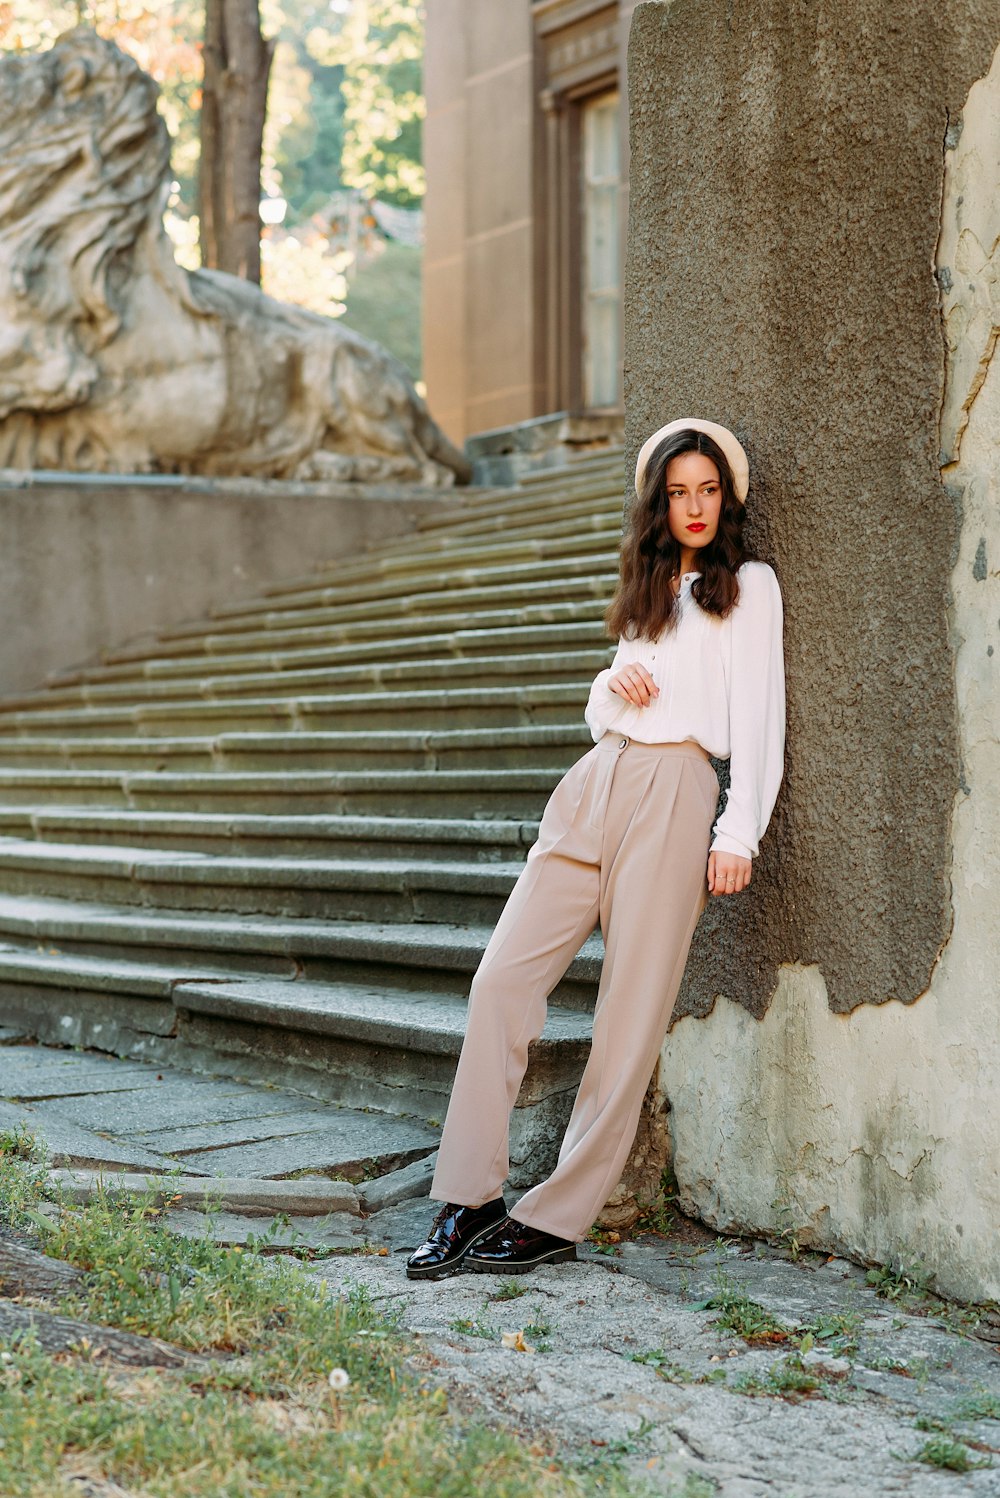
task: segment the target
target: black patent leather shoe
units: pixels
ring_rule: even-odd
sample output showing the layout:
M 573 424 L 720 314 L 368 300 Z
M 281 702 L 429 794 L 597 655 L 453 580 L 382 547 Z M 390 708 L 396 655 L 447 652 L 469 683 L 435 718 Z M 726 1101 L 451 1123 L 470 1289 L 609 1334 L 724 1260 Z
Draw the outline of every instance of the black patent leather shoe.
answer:
M 444 1206 L 435 1218 L 428 1239 L 413 1252 L 407 1262 L 406 1273 L 409 1278 L 434 1278 L 454 1272 L 461 1267 L 468 1252 L 506 1218 L 506 1206 L 502 1197 L 476 1208 L 450 1203 Z
M 507 1217 L 497 1228 L 482 1239 L 466 1259 L 466 1267 L 477 1272 L 500 1272 L 511 1275 L 526 1273 L 543 1264 L 576 1261 L 576 1243 L 517 1222 L 513 1217 Z

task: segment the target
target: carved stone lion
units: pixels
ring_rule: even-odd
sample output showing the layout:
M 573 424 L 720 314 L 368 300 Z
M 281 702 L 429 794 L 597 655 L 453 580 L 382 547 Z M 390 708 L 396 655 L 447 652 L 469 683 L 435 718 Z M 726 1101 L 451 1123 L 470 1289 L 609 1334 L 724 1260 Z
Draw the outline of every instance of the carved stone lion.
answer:
M 187 272 L 176 263 L 162 220 L 169 179 L 169 137 L 156 109 L 157 86 L 130 57 L 86 28 L 76 28 L 43 53 L 8 55 L 0 59 L 0 467 L 416 482 L 437 486 L 468 479 L 468 462 L 435 425 L 404 368 L 382 349 L 331 319 L 279 303 L 238 278 L 212 271 Z

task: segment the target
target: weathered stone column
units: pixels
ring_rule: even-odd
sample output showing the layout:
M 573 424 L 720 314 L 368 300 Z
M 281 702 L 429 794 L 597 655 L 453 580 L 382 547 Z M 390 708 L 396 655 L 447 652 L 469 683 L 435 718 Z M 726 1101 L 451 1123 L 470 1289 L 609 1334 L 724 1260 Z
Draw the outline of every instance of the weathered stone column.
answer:
M 998 0 L 947 8 L 912 0 L 679 0 L 637 7 L 630 56 L 632 183 L 626 318 L 626 390 L 630 450 L 656 425 L 689 412 L 733 425 L 752 454 L 751 535 L 759 554 L 776 565 L 785 597 L 789 703 L 787 781 L 748 896 L 714 903 L 701 928 L 662 1065 L 683 1202 L 722 1228 L 798 1228 L 798 1236 L 869 1259 L 921 1258 L 943 1289 L 982 1298 L 1000 1295 L 1000 963 L 997 672 L 1000 441 L 1000 374 L 990 365 L 1000 314 L 996 259 L 1000 92 L 987 75 L 1000 35 Z

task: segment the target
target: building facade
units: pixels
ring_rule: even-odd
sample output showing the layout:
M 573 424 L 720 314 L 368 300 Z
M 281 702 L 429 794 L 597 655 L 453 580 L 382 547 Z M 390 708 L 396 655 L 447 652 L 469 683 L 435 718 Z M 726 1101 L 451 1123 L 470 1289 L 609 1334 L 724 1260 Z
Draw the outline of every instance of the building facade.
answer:
M 424 306 L 424 361 L 428 399 L 437 420 L 454 440 L 554 411 L 619 413 L 622 407 L 622 299 L 628 168 L 628 134 L 625 95 L 626 47 L 634 0 L 428 0 L 425 56 L 427 207 Z

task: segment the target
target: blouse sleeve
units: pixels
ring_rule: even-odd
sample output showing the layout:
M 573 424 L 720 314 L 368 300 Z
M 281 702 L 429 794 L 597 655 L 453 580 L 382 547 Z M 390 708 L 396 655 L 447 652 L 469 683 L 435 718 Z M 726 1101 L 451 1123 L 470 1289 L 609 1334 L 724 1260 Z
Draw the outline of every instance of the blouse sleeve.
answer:
M 609 679 L 625 662 L 624 647 L 626 642 L 620 639 L 611 666 L 598 673 L 593 682 L 585 712 L 585 719 L 596 744 L 630 705 L 625 699 L 610 691 L 607 684 Z
M 781 595 L 773 569 L 764 564 L 753 564 L 741 570 L 741 596 L 732 616 L 729 698 L 731 755 L 730 780 L 724 810 L 717 820 L 711 851 L 756 857 L 760 840 L 770 820 L 783 773 L 785 730 L 785 688 L 783 654 L 783 613 Z

